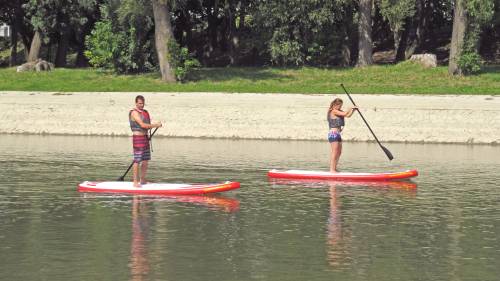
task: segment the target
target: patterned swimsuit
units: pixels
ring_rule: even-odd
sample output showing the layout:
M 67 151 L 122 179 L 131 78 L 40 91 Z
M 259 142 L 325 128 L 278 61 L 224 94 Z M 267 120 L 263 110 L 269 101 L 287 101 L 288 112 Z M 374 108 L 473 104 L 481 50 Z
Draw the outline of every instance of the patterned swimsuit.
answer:
M 334 128 L 338 128 L 339 130 L 339 131 L 332 131 L 330 130 L 328 134 L 328 140 L 330 143 L 335 142 L 342 142 L 342 140 L 341 136 L 340 129 L 345 125 L 344 118 L 344 117 L 331 118 L 330 113 L 327 115 L 327 119 L 329 126 L 330 129 Z

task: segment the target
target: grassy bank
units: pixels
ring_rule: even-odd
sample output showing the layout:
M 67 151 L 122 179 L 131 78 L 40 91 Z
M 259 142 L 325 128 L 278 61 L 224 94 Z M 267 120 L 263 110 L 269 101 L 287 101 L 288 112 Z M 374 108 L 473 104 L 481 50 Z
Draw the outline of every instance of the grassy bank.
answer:
M 407 62 L 396 65 L 378 65 L 360 69 L 356 68 L 323 69 L 319 68 L 203 68 L 194 71 L 187 83 L 165 84 L 159 80 L 159 74 L 125 75 L 115 75 L 92 69 L 64 69 L 60 68 L 48 73 L 16 73 L 15 68 L 6 68 L 0 69 L 0 90 L 9 91 L 66 91 L 70 92 L 89 91 L 163 92 L 233 92 L 264 93 L 342 93 L 339 83 L 343 83 L 354 93 L 379 94 L 389 93 L 394 94 L 487 94 L 500 95 L 500 66 L 488 66 L 482 74 L 465 77 L 450 77 L 447 73 L 447 67 L 439 67 L 432 69 L 427 69 L 415 64 Z

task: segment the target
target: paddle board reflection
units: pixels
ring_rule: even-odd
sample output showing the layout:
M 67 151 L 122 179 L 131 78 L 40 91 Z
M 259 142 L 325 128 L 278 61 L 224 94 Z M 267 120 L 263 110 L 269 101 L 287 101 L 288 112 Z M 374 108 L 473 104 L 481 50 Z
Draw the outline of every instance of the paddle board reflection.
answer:
M 215 196 L 156 196 L 154 197 L 137 195 L 132 197 L 132 235 L 130 249 L 130 260 L 129 264 L 131 280 L 134 281 L 148 280 L 148 276 L 150 272 L 150 265 L 148 257 L 148 243 L 152 240 L 150 239 L 151 231 L 151 223 L 152 217 L 149 211 L 149 207 L 155 202 L 177 202 L 188 203 L 208 208 L 216 211 L 229 212 L 229 213 L 239 211 L 239 200 Z
M 171 202 L 190 203 L 196 205 L 203 206 L 210 209 L 220 211 L 229 212 L 235 212 L 239 210 L 240 206 L 239 200 L 231 198 L 227 198 L 219 196 L 213 195 L 182 195 L 178 196 L 162 195 L 134 195 L 133 198 L 138 198 L 142 203 L 151 202 Z M 105 198 L 110 199 L 117 200 L 130 197 L 130 195 L 99 194 L 93 193 L 83 193 L 80 197 L 87 198 Z
M 329 188 L 329 213 L 326 228 L 326 258 L 328 263 L 335 268 L 341 268 L 350 265 L 352 261 L 351 252 L 351 247 L 353 236 L 349 227 L 344 227 L 342 212 L 342 200 L 341 196 L 343 187 L 350 188 L 374 188 L 382 192 L 389 192 L 395 195 L 400 195 L 414 197 L 416 194 L 417 186 L 414 182 L 400 181 L 366 182 L 354 181 L 351 182 L 339 181 L 311 180 L 285 179 L 269 179 L 274 186 L 289 186 L 311 188 Z

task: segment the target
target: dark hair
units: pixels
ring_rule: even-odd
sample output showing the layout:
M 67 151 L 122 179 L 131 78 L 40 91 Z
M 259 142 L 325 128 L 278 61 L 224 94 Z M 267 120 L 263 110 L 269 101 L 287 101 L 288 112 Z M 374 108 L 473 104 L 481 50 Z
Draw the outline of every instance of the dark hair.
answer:
M 145 98 L 141 95 L 137 95 L 139 96 L 136 96 L 135 100 L 136 104 L 140 99 L 142 102 L 145 102 Z

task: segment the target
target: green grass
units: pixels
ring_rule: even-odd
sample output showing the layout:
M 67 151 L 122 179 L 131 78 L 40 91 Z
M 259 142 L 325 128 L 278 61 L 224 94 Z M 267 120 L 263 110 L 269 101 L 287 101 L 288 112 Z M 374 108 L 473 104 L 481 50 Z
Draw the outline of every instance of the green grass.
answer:
M 17 73 L 14 68 L 6 68 L 0 69 L 0 90 L 29 91 L 91 92 L 95 91 L 156 92 L 235 92 L 258 93 L 341 93 L 342 89 L 338 84 L 343 83 L 352 93 L 381 94 L 483 94 L 500 95 L 500 66 L 487 66 L 481 74 L 464 77 L 452 77 L 448 75 L 446 66 L 428 69 L 409 62 L 395 65 L 379 65 L 363 68 L 312 68 L 308 67 L 298 68 L 204 68 L 195 70 L 190 77 L 190 81 L 185 83 L 167 84 L 160 81 L 159 74 L 154 73 L 137 75 L 117 75 L 93 69 L 67 69 L 59 68 L 51 72 L 38 73 L 32 72 Z

